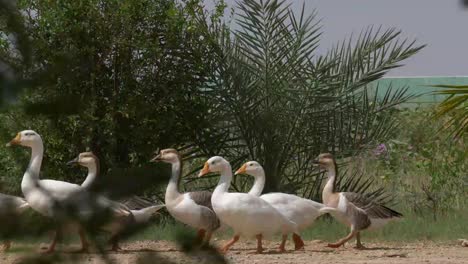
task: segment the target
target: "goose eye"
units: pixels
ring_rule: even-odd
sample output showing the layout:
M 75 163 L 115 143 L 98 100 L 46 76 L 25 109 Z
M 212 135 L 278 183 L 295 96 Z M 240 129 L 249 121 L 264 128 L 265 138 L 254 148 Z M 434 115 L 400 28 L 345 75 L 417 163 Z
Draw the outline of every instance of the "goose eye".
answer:
M 217 162 L 213 161 L 212 160 L 211 165 L 215 165 L 215 163 Z
M 251 166 L 253 166 L 253 164 L 248 165 Z

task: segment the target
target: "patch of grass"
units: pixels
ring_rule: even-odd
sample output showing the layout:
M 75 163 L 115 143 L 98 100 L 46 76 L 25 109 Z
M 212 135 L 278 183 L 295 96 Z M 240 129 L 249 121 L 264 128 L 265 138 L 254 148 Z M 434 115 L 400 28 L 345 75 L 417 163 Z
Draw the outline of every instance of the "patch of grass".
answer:
M 394 134 L 391 139 L 383 142 L 375 148 L 361 153 L 350 160 L 350 171 L 357 171 L 376 181 L 374 186 L 379 186 L 392 193 L 396 201 L 413 214 L 424 215 L 429 209 L 434 218 L 442 217 L 453 210 L 464 210 L 468 196 L 468 147 L 467 136 L 454 139 L 451 135 L 444 130 L 440 130 L 444 123 L 439 120 L 433 120 L 433 113 L 431 109 L 413 111 L 404 111 L 396 113 L 402 125 L 395 129 Z
M 316 220 L 314 224 L 300 233 L 304 240 L 316 240 L 333 241 L 339 238 L 344 236 L 348 233 L 349 229 L 344 225 L 336 221 L 330 217 L 323 216 Z
M 405 241 L 409 242 L 422 240 L 441 241 L 447 241 L 454 240 L 468 236 L 468 227 L 465 220 L 468 219 L 468 212 L 454 212 L 440 217 L 436 222 L 429 213 L 423 216 L 416 216 L 408 214 L 400 220 L 394 221 L 379 229 L 373 230 L 367 230 L 362 233 L 362 237 L 364 241 Z M 322 217 L 312 226 L 300 233 L 305 240 L 312 240 L 317 239 L 327 241 L 334 241 L 348 234 L 349 230 L 346 226 L 334 220 L 327 219 Z
M 454 240 L 468 235 L 468 227 L 466 224 L 466 219 L 468 219 L 468 212 L 453 212 L 439 217 L 436 222 L 429 213 L 423 216 L 408 216 L 397 222 L 389 224 L 389 225 L 381 229 L 365 235 L 366 238 L 391 241 L 411 241 L 420 240 L 445 241 Z
M 468 219 L 468 211 L 466 212 L 454 212 L 441 217 L 435 222 L 429 213 L 423 216 L 414 216 L 409 214 L 400 220 L 395 221 L 388 224 L 381 229 L 364 231 L 362 234 L 363 242 L 368 241 L 377 241 L 382 242 L 387 241 L 398 242 L 412 242 L 424 240 L 441 241 L 441 242 L 454 240 L 468 236 L 468 227 L 465 220 Z M 349 230 L 346 226 L 328 217 L 324 216 L 316 221 L 312 226 L 300 233 L 304 240 L 320 240 L 332 242 L 348 234 Z M 162 225 L 155 225 L 151 226 L 139 234 L 132 237 L 129 241 L 150 240 L 159 240 L 174 241 L 177 235 L 183 232 L 196 234 L 194 230 L 179 223 L 172 223 L 168 222 Z M 213 238 L 226 239 L 232 237 L 232 232 L 229 228 L 216 233 Z M 280 238 L 275 236 L 274 241 Z

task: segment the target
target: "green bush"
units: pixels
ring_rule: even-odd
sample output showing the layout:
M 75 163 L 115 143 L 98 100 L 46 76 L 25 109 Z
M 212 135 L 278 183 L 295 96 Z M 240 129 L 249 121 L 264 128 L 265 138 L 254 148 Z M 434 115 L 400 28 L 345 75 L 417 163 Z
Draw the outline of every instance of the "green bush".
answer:
M 24 0 L 19 2 L 20 13 L 26 25 L 24 34 L 28 37 L 32 63 L 26 63 L 14 51 L 18 48 L 7 37 L 7 27 L 0 23 L 0 52 L 11 67 L 17 85 L 26 88 L 19 98 L 2 113 L 0 124 L 2 142 L 8 142 L 19 130 L 32 129 L 41 134 L 45 143 L 44 176 L 74 182 L 82 182 L 83 172 L 66 168 L 65 163 L 82 151 L 91 150 L 100 157 L 102 172 L 106 173 L 109 168 L 141 166 L 148 163 L 155 150 L 166 147 L 178 147 L 189 141 L 194 129 L 203 125 L 203 120 L 207 107 L 198 90 L 211 67 L 210 54 L 191 14 L 199 5 L 199 1 L 191 1 L 184 4 L 171 0 L 103 1 L 99 0 L 65 1 Z M 18 193 L 18 181 L 27 162 L 23 150 L 7 150 L 0 148 L 0 164 L 5 182 L 5 192 Z M 13 153 L 17 154 L 14 160 L 10 157 Z
M 396 195 L 402 206 L 411 211 L 422 215 L 430 213 L 434 219 L 454 210 L 462 210 L 466 206 L 468 182 L 468 160 L 466 159 L 468 152 L 466 137 L 461 137 L 453 140 L 449 131 L 439 129 L 443 126 L 443 121 L 432 119 L 432 109 L 402 111 L 397 114 L 401 124 L 393 133 L 390 139 L 382 143 L 378 149 L 370 151 L 356 159 L 356 165 L 365 165 L 362 169 L 367 176 L 376 178 Z

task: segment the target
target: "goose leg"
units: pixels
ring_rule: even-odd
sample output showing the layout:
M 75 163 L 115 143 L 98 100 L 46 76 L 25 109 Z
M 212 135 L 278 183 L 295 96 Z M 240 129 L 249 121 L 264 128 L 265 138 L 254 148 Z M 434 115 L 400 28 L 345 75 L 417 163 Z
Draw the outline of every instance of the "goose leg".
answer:
M 304 245 L 305 245 L 302 239 L 298 234 L 294 233 L 293 233 L 292 237 L 295 245 L 295 250 L 299 250 L 304 249 Z
M 365 249 L 365 245 L 364 247 L 361 243 L 360 236 L 360 232 L 357 232 L 356 237 L 356 248 L 359 249 Z
M 117 234 L 113 235 L 112 235 L 108 242 L 108 243 L 112 245 L 111 250 L 111 251 L 115 251 L 116 252 L 120 250 L 121 250 L 121 249 L 119 245 L 119 241 L 118 236 Z
M 262 236 L 263 238 L 262 234 L 258 234 L 257 236 L 256 234 L 257 244 L 257 248 L 256 253 L 261 254 L 263 251 L 264 250 L 262 246 Z M 280 249 L 281 251 L 281 246 Z
M 112 245 L 111 251 L 117 252 L 121 250 L 123 249 L 119 246 L 119 245 L 118 241 L 115 241 Z
M 212 232 L 211 231 L 207 231 L 206 233 L 205 240 L 203 244 L 203 246 L 208 246 L 210 242 L 212 234 Z
M 239 235 L 235 235 L 228 243 L 227 242 L 220 251 L 221 251 L 221 253 L 225 254 L 229 249 L 232 245 L 238 241 L 240 237 Z
M 201 244 L 203 243 L 206 232 L 207 231 L 203 229 L 199 229 L 197 233 L 197 235 L 196 239 L 194 243 L 196 245 Z
M 87 241 L 85 233 L 83 229 L 81 227 L 79 230 L 79 234 L 81 242 L 81 249 L 77 252 L 83 252 L 81 253 L 88 252 L 89 244 Z
M 285 251 L 285 246 L 287 239 L 288 235 L 287 234 L 283 234 L 282 236 L 282 240 L 280 245 L 279 247 L 279 251 L 281 252 L 285 252 L 286 250 Z
M 50 253 L 52 253 L 56 250 L 55 249 L 59 235 L 60 235 L 60 231 L 56 230 L 53 233 L 53 237 L 51 242 L 48 247 L 48 248 L 41 252 L 46 254 Z
M 329 242 L 328 247 L 334 248 L 337 248 L 341 246 L 355 236 L 357 232 L 353 230 L 351 230 L 351 232 L 345 237 L 339 240 L 338 242 L 334 243 L 330 243 Z
M 111 246 L 111 251 L 112 251 L 116 252 L 121 250 L 123 249 L 119 246 L 119 242 L 122 236 L 122 234 L 124 234 L 126 230 L 125 226 L 131 226 L 135 223 L 132 222 L 133 218 L 128 217 L 124 219 L 119 219 L 119 224 L 118 228 L 114 229 L 113 230 L 110 235 L 108 242 Z
M 4 240 L 3 247 L 3 251 L 7 251 L 9 250 L 11 246 L 11 242 L 10 240 L 6 240 L 5 242 Z

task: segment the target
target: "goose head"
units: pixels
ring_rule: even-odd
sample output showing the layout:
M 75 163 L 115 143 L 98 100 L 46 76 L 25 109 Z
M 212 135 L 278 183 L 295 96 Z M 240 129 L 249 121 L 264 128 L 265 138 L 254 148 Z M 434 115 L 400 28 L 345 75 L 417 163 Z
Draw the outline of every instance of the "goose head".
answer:
M 207 174 L 212 172 L 214 173 L 218 173 L 224 171 L 225 169 L 230 167 L 230 165 L 228 161 L 223 158 L 219 156 L 215 156 L 213 157 L 212 157 L 206 161 L 203 168 L 200 172 L 198 176 L 199 177 L 201 177 Z
M 91 152 L 82 152 L 74 159 L 66 163 L 70 166 L 73 165 L 80 165 L 88 168 L 92 166 L 96 166 L 98 164 L 99 160 L 95 154 Z
M 333 155 L 329 153 L 323 153 L 319 155 L 316 160 L 313 161 L 313 163 L 318 165 L 321 169 L 330 170 L 335 170 L 336 168 L 336 163 L 335 159 Z
M 164 162 L 172 164 L 179 162 L 180 162 L 181 158 L 179 153 L 177 150 L 170 148 L 166 149 L 164 149 L 159 152 L 159 154 L 158 154 L 149 161 L 152 162 Z
M 263 168 L 258 162 L 254 161 L 249 161 L 245 163 L 235 172 L 235 175 L 242 174 L 247 174 L 256 177 L 260 176 L 265 173 L 264 172 Z
M 15 145 L 18 145 L 32 148 L 33 147 L 37 146 L 42 145 L 42 139 L 40 135 L 34 131 L 32 130 L 24 130 L 18 133 L 17 134 L 15 138 L 14 138 L 8 143 L 5 145 L 8 147 Z

